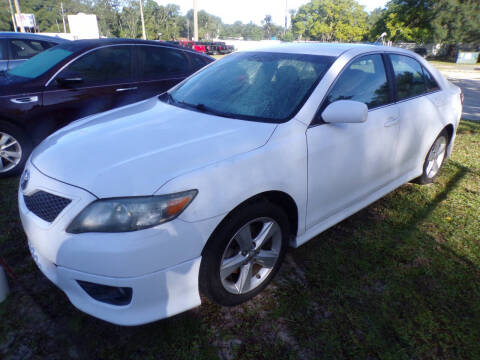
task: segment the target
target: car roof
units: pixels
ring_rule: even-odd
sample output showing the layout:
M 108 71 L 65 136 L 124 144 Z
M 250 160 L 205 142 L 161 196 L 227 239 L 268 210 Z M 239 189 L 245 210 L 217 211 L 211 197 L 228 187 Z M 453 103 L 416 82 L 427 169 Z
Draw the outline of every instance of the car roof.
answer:
M 354 49 L 367 52 L 376 51 L 392 51 L 393 49 L 400 50 L 396 48 L 388 47 L 378 45 L 368 44 L 333 43 L 321 43 L 309 42 L 307 43 L 285 43 L 268 47 L 249 50 L 247 51 L 254 51 L 271 52 L 301 54 L 318 55 L 338 57 L 345 52 Z
M 87 39 L 77 40 L 72 43 L 81 48 L 90 47 L 94 47 L 107 45 L 126 44 L 135 44 L 156 45 L 160 45 L 169 47 L 182 48 L 174 44 L 163 41 L 143 40 L 139 39 L 117 38 L 104 38 L 102 39 Z
M 204 56 L 210 58 L 209 56 L 191 50 L 182 46 L 164 41 L 142 40 L 138 39 L 118 38 L 106 38 L 104 39 L 87 39 L 77 40 L 69 42 L 68 46 L 70 50 L 77 51 L 81 51 L 101 46 L 116 45 L 128 44 L 147 45 L 151 45 L 169 47 L 182 50 L 183 51 L 192 52 L 198 55 Z
M 31 33 L 7 32 L 0 32 L 0 39 L 3 38 L 23 39 L 34 40 L 41 40 L 53 42 L 58 43 L 70 42 L 70 40 L 58 37 L 59 36 L 54 36 L 42 35 Z

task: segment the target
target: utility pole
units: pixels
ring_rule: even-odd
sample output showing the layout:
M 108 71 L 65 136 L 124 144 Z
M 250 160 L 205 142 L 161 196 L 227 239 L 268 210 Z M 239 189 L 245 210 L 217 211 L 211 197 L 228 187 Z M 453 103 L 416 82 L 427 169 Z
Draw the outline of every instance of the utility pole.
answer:
M 194 12 L 194 41 L 198 41 L 198 13 L 197 4 L 197 0 L 193 0 Z
M 64 33 L 67 33 L 66 30 L 65 18 L 64 11 L 63 2 L 61 2 L 61 9 L 62 19 L 63 23 Z
M 10 11 L 12 23 L 13 25 L 14 31 L 17 32 L 17 27 L 14 14 L 13 7 L 11 0 L 8 0 L 9 4 Z
M 139 0 L 140 8 L 141 19 L 142 25 L 142 37 L 145 41 L 146 39 L 146 34 L 144 18 L 143 9 L 142 0 Z
M 187 39 L 190 41 L 191 40 L 190 35 L 190 22 L 188 18 L 187 19 Z
M 284 35 L 286 34 L 287 30 L 287 22 L 288 6 L 288 0 L 286 0 L 285 15 L 285 22 Z
M 19 0 L 14 0 L 15 8 L 16 12 L 19 16 L 19 17 L 21 21 L 21 11 L 19 3 Z M 20 20 L 19 28 L 20 26 L 20 32 L 25 32 L 25 31 L 22 20 L 21 22 Z

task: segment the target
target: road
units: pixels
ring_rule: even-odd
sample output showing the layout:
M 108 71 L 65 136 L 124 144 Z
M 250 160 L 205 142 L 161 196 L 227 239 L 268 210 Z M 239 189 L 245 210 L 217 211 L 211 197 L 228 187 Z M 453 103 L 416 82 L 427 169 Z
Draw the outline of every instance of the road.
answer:
M 459 65 L 448 63 L 436 62 L 432 62 L 450 81 L 461 88 L 465 96 L 462 118 L 467 120 L 480 121 L 480 64 L 474 65 Z

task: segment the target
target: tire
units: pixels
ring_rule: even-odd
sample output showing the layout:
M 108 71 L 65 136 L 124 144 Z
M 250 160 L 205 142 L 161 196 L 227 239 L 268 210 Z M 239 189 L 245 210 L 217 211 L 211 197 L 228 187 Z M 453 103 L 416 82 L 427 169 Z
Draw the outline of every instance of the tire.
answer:
M 33 148 L 31 140 L 24 130 L 13 124 L 4 121 L 0 121 L 0 178 L 2 178 L 19 174 L 23 169 L 28 158 Z M 14 156 L 14 154 L 19 156 Z
M 279 269 L 285 257 L 290 231 L 288 217 L 282 208 L 265 200 L 257 200 L 240 207 L 227 216 L 211 236 L 203 252 L 202 260 L 200 268 L 199 283 L 200 290 L 204 295 L 217 304 L 225 306 L 234 306 L 249 300 L 259 293 L 268 285 Z
M 449 137 L 447 132 L 443 130 L 433 143 L 428 153 L 424 162 L 423 168 L 423 172 L 421 176 L 415 179 L 414 183 L 415 182 L 421 185 L 429 184 L 434 182 L 437 177 L 444 162 L 446 157 L 447 149 L 449 142 Z

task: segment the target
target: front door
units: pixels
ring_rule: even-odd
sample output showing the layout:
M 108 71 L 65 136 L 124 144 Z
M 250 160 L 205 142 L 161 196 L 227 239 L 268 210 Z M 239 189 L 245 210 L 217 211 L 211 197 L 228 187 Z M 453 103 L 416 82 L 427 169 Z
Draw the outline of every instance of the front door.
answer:
M 90 115 L 134 102 L 138 86 L 133 75 L 133 46 L 107 46 L 92 51 L 79 58 L 66 67 L 50 84 L 44 94 L 44 111 L 48 119 L 55 119 L 56 129 L 72 121 Z M 61 82 L 62 80 L 77 79 L 76 83 Z
M 351 124 L 346 123 L 334 124 L 319 123 L 312 126 L 307 130 L 308 160 L 308 186 L 307 229 L 352 206 L 393 180 L 396 166 L 394 159 L 397 143 L 399 114 L 397 106 L 393 103 L 391 87 L 387 78 L 383 58 L 379 53 L 360 57 L 348 64 L 330 91 L 322 108 L 337 100 L 353 100 L 365 103 L 369 107 L 368 118 L 365 123 Z

